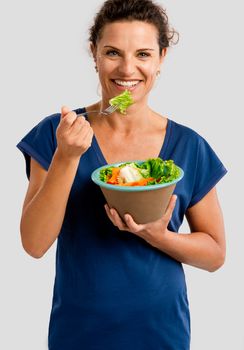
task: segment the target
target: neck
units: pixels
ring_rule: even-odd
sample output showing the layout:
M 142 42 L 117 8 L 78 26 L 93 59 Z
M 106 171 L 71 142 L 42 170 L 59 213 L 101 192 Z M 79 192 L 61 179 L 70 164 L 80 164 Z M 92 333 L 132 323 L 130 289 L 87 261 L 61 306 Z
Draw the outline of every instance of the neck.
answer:
M 134 132 L 147 127 L 150 123 L 152 115 L 152 111 L 146 103 L 140 104 L 136 103 L 128 108 L 127 114 L 123 115 L 117 111 L 109 116 L 102 119 L 101 121 L 105 126 L 105 124 L 114 132 L 127 135 L 133 134 Z

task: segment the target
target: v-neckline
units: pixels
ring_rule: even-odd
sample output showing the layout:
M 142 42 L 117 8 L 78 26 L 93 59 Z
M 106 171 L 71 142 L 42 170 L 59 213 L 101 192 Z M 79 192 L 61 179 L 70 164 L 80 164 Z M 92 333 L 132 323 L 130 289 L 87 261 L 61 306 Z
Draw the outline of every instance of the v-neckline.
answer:
M 162 159 L 166 159 L 166 152 L 168 145 L 170 137 L 171 131 L 172 122 L 171 119 L 167 118 L 167 122 L 164 140 L 158 156 L 159 157 Z M 96 138 L 95 133 L 93 136 L 92 146 L 97 156 L 99 162 L 101 166 L 107 165 L 109 164 L 105 158 Z M 83 108 L 82 111 L 86 113 L 86 108 Z M 87 114 L 85 114 L 85 118 L 88 119 L 87 116 Z

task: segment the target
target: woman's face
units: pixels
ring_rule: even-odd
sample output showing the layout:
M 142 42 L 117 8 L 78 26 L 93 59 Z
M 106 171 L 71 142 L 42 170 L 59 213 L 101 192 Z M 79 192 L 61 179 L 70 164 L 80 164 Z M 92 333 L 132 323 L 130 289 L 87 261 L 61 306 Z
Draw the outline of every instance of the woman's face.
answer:
M 134 102 L 140 101 L 145 99 L 152 88 L 165 52 L 160 56 L 159 51 L 159 47 L 157 39 L 158 32 L 154 25 L 140 21 L 120 21 L 108 24 L 104 27 L 101 38 L 97 44 L 96 48 L 92 48 L 94 57 L 98 70 L 99 77 L 102 88 L 102 97 L 106 100 L 111 98 L 121 93 L 126 89 L 130 90 L 133 96 Z

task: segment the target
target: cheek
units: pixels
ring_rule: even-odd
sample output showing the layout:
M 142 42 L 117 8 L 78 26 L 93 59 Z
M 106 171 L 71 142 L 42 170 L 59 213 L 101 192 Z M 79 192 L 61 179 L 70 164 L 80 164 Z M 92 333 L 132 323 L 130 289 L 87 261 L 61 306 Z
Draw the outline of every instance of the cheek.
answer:
M 150 69 L 152 70 L 148 71 L 147 78 L 150 85 L 153 85 L 155 81 L 156 77 L 156 70 L 154 69 Z
M 157 66 L 153 64 L 154 65 L 150 64 L 146 65 L 146 64 L 142 67 L 142 71 L 143 70 L 146 77 L 150 80 L 154 80 L 156 75 L 157 70 Z
M 98 59 L 97 64 L 99 71 L 103 74 L 109 73 L 113 71 L 114 70 L 116 66 L 116 62 L 106 60 L 102 59 Z

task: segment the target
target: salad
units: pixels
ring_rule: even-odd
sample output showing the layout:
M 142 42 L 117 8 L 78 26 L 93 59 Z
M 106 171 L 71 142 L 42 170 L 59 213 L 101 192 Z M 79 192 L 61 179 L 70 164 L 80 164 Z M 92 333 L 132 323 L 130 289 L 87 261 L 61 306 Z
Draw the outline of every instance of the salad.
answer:
M 175 164 L 173 160 L 163 160 L 160 158 L 152 158 L 142 162 L 130 162 L 124 163 L 118 166 L 109 166 L 100 170 L 100 180 L 108 184 L 123 186 L 143 186 L 159 184 L 166 183 L 170 182 L 176 179 L 180 176 L 180 170 Z
M 126 110 L 129 106 L 133 104 L 133 101 L 131 92 L 129 90 L 125 90 L 124 92 L 117 96 L 109 100 L 109 104 L 113 106 L 118 106 L 118 110 L 119 110 L 121 114 L 126 114 Z

